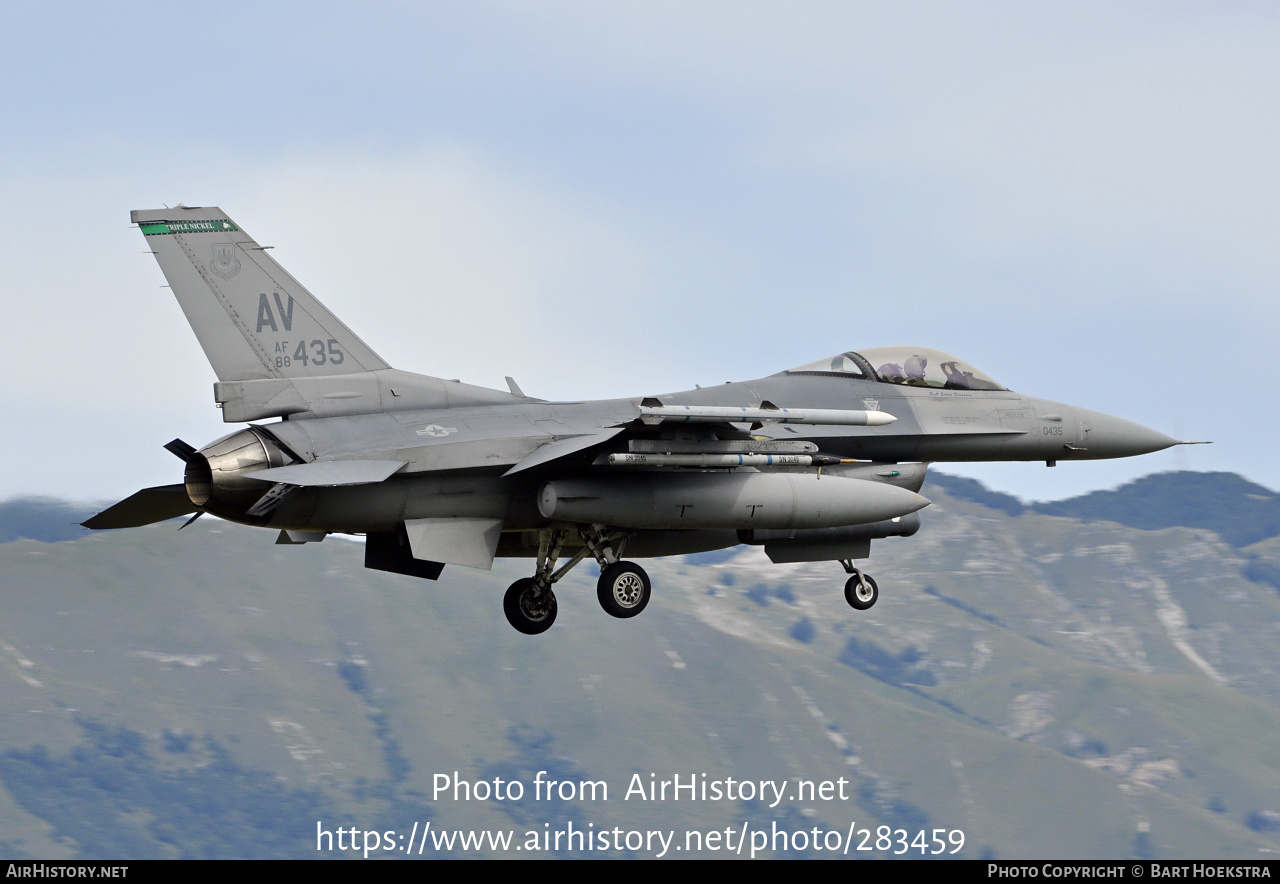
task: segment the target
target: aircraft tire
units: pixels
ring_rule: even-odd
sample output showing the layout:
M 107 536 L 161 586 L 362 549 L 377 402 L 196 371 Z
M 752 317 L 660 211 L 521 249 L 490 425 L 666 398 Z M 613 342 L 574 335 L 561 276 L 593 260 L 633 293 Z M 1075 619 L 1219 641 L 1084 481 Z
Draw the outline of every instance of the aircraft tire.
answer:
M 598 581 L 597 590 L 598 599 L 603 609 L 612 616 L 625 619 L 638 615 L 647 605 L 651 596 L 651 582 L 646 572 L 638 565 L 631 562 L 619 561 L 605 567 Z
M 845 597 L 848 604 L 856 610 L 866 610 L 872 607 L 878 599 L 878 587 L 873 578 L 868 575 L 861 575 L 869 588 L 869 592 L 862 589 L 859 574 L 853 574 L 845 584 Z
M 546 592 L 546 604 L 538 607 L 534 606 L 534 582 L 532 578 L 523 578 L 513 583 L 505 593 L 503 602 L 504 612 L 510 624 L 518 631 L 527 635 L 536 635 L 546 631 L 553 625 L 557 614 L 557 602 L 554 594 L 549 588 Z

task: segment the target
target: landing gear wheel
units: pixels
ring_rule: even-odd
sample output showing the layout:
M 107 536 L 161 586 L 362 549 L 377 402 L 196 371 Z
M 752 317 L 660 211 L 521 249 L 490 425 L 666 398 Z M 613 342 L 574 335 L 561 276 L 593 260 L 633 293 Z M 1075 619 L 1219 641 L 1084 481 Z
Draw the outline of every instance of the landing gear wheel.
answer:
M 620 618 L 630 618 L 639 614 L 648 604 L 651 593 L 651 585 L 649 577 L 641 567 L 631 562 L 619 561 L 605 567 L 598 581 L 597 592 L 599 601 L 604 610 L 612 616 Z
M 519 632 L 529 635 L 540 634 L 550 628 L 556 619 L 557 611 L 557 602 L 554 594 L 549 588 L 537 594 L 533 578 L 523 578 L 513 583 L 505 593 L 503 605 L 505 614 L 510 624 Z
M 876 602 L 878 598 L 878 588 L 876 582 L 868 575 L 856 573 L 845 583 L 845 598 L 849 605 L 858 610 L 865 610 L 871 608 Z

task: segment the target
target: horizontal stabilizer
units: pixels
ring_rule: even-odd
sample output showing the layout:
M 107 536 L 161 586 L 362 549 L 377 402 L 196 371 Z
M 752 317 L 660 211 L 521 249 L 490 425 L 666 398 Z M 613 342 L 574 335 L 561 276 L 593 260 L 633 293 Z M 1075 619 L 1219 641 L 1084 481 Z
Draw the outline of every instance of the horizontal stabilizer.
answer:
M 176 438 L 163 447 L 188 464 L 197 452 L 195 448 L 181 439 Z
M 96 530 L 137 527 L 180 517 L 195 512 L 197 508 L 190 502 L 184 484 L 177 484 L 143 489 L 82 523 L 84 527 Z
M 406 465 L 407 461 L 369 460 L 339 460 L 335 461 L 319 461 L 272 468 L 251 473 L 248 477 L 261 480 L 298 486 L 335 486 L 380 483 Z

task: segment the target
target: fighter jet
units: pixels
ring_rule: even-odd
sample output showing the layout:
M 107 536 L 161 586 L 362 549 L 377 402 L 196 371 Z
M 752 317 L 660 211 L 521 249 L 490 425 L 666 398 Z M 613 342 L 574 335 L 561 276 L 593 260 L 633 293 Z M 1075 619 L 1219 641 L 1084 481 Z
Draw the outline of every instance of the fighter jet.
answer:
M 1058 461 L 1124 457 L 1158 451 L 1179 443 L 1166 435 L 1119 418 L 1014 392 L 959 358 L 924 347 L 900 346 L 853 350 L 753 380 L 681 392 L 595 401 L 546 401 L 525 395 L 510 377 L 508 392 L 392 369 L 220 209 L 179 206 L 131 213 L 215 372 L 214 398 L 227 423 L 248 425 L 201 448 L 176 439 L 164 447 L 186 463 L 182 483 L 144 489 L 83 523 L 90 529 L 126 528 L 202 513 L 278 531 L 277 544 L 318 543 L 331 533 L 365 536 L 365 567 L 435 581 L 447 565 L 489 569 L 497 556 L 533 558 L 533 573 L 507 588 L 503 610 L 512 626 L 526 635 L 544 633 L 557 617 L 556 583 L 588 556 L 599 564 L 598 602 L 610 616 L 629 619 L 644 610 L 651 596 L 651 579 L 633 560 L 757 544 L 773 562 L 830 561 L 844 566 L 846 602 L 860 611 L 876 604 L 878 584 L 854 563 L 869 556 L 872 539 L 915 534 L 927 499 L 919 495 L 929 462 Z

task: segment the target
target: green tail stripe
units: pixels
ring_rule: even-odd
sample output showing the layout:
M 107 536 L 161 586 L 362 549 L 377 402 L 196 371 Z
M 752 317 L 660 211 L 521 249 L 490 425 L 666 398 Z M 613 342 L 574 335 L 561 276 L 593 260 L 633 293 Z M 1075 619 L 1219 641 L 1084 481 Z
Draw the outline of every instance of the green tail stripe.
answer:
M 184 221 L 152 222 L 140 224 L 141 231 L 147 236 L 186 233 L 238 231 L 238 227 L 226 220 L 204 220 L 202 221 Z

